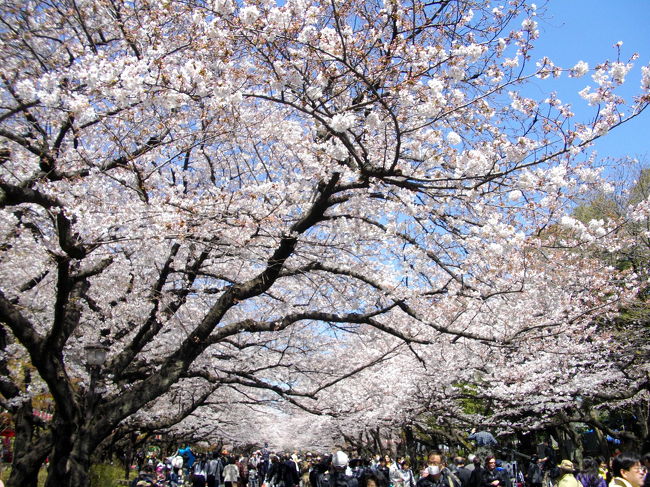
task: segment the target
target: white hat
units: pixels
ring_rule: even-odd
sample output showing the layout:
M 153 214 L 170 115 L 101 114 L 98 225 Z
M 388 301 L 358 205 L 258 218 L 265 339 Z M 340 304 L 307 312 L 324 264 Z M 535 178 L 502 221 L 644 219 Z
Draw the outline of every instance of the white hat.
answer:
M 332 465 L 335 467 L 346 467 L 348 464 L 349 459 L 347 454 L 342 451 L 338 451 L 333 455 L 332 460 Z

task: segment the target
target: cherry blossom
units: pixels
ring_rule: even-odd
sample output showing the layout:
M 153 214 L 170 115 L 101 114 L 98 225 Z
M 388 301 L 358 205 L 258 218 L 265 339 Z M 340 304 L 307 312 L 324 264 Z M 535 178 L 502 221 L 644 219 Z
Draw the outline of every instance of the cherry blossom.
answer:
M 593 323 L 611 317 L 639 293 L 639 275 L 617 269 L 602 253 L 631 244 L 616 221 L 578 222 L 567 218 L 576 201 L 606 184 L 586 154 L 591 143 L 647 108 L 647 67 L 640 95 L 627 101 L 617 93 L 635 62 L 605 61 L 592 68 L 592 86 L 581 92 L 594 113 L 579 121 L 557 95 L 532 98 L 521 90 L 530 79 L 541 84 L 565 70 L 543 56 L 533 60 L 536 7 L 512 1 L 487 10 L 482 2 L 450 2 L 438 12 L 418 5 L 375 2 L 250 1 L 116 3 L 100 0 L 79 5 L 11 2 L 5 6 L 11 29 L 3 30 L 0 192 L 1 267 L 0 312 L 6 355 L 35 369 L 34 389 L 49 390 L 55 412 L 50 434 L 34 440 L 51 458 L 47 486 L 87 485 L 91 454 L 126 428 L 196 428 L 196 417 L 217 422 L 222 435 L 234 441 L 241 434 L 233 424 L 248 414 L 264 419 L 266 433 L 283 446 L 287 441 L 272 418 L 296 415 L 298 424 L 310 424 L 297 410 L 317 416 L 319 431 L 327 431 L 331 439 L 297 438 L 310 444 L 336 444 L 336 434 L 380 422 L 390 427 L 420 421 L 423 410 L 439 412 L 440 421 L 471 421 L 458 404 L 459 384 L 475 383 L 479 394 L 504 400 L 493 419 L 505 430 L 531 424 L 517 409 L 552 412 L 571 406 L 571 387 L 585 395 L 622 380 L 622 372 L 602 357 L 611 338 Z M 84 348 L 101 340 L 109 350 L 97 386 L 84 362 Z M 7 374 L 6 408 L 29 401 L 14 369 Z M 543 365 L 550 369 L 550 386 L 532 372 Z M 533 390 L 540 390 L 539 403 L 523 403 Z M 569 384 L 560 381 L 567 369 L 574 373 Z M 576 373 L 587 363 L 599 364 L 582 374 Z M 641 400 L 638 394 L 616 400 Z

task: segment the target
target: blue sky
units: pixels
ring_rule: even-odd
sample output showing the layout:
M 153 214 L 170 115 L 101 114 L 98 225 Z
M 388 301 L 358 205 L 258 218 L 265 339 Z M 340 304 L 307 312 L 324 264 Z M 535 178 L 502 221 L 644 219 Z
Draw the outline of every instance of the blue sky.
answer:
M 547 4 L 542 0 L 536 3 L 540 9 L 540 16 L 537 20 L 540 34 L 534 59 L 547 55 L 559 66 L 571 67 L 581 60 L 588 62 L 591 68 L 603 60 L 616 58 L 617 50 L 613 45 L 619 41 L 623 42 L 621 49 L 621 61 L 627 61 L 635 51 L 640 56 L 627 78 L 628 87 L 624 92 L 628 98 L 640 91 L 640 66 L 650 65 L 650 0 L 549 0 Z M 650 163 L 650 110 L 646 111 L 627 125 L 610 133 L 595 145 L 599 156 L 617 158 L 627 156 L 637 157 Z M 561 99 L 574 102 L 573 107 L 576 114 L 581 113 L 581 107 L 585 106 L 577 96 L 570 96 L 589 84 L 595 86 L 589 75 L 577 80 L 564 77 L 558 84 L 557 90 Z M 545 5 L 546 13 L 541 15 L 541 10 Z M 541 87 L 548 89 L 544 82 Z

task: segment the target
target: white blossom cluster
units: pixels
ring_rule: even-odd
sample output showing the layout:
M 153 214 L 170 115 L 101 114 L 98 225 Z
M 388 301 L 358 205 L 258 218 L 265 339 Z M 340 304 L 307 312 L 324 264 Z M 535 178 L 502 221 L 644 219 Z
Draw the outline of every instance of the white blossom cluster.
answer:
M 452 37 L 408 4 L 373 2 L 259 1 L 128 3 L 119 22 L 109 1 L 79 3 L 80 15 L 68 21 L 51 4 L 12 19 L 30 36 L 2 32 L 4 77 L 0 123 L 0 279 L 3 304 L 16 312 L 7 325 L 16 344 L 56 343 L 59 348 L 43 351 L 69 375 L 59 382 L 41 365 L 43 384 L 64 384 L 70 394 L 87 386 L 89 375 L 82 365 L 83 347 L 100 339 L 110 344 L 104 378 L 107 418 L 134 428 L 148 421 L 174 417 L 164 404 L 181 411 L 194 400 L 186 391 L 212 392 L 204 407 L 175 428 L 201 428 L 200 422 L 220 422 L 216 435 L 247 441 L 260 431 L 277 444 L 331 445 L 342 430 L 362 431 L 374 423 L 393 429 L 433 412 L 440 427 L 473 417 L 461 408 L 464 386 L 498 403 L 493 419 L 505 430 L 539 421 L 507 420 L 532 411 L 550 417 L 598 390 L 614 391 L 625 380 L 615 362 L 602 358 L 616 351 L 619 337 L 594 325 L 633 300 L 644 283 L 642 275 L 617 269 L 605 256 L 636 243 L 619 229 L 628 221 L 648 222 L 649 201 L 639 201 L 623 217 L 580 219 L 571 212 L 587 195 L 607 190 L 607 181 L 588 152 L 589 144 L 648 106 L 650 69 L 642 67 L 642 94 L 628 103 L 616 93 L 634 68 L 633 60 L 561 68 L 547 58 L 532 63 L 530 49 L 540 33 L 533 5 L 511 14 L 505 4 L 486 9 L 482 2 L 462 2 L 472 9 L 440 11 L 441 23 L 461 19 Z M 591 73 L 591 84 L 579 92 L 593 115 L 580 121 L 558 94 L 535 98 L 522 88 L 531 79 L 541 86 L 564 71 L 577 79 Z M 260 429 L 242 436 L 246 415 L 253 415 Z M 315 419 L 306 413 L 332 414 L 337 419 Z M 277 428 L 288 417 L 297 430 Z

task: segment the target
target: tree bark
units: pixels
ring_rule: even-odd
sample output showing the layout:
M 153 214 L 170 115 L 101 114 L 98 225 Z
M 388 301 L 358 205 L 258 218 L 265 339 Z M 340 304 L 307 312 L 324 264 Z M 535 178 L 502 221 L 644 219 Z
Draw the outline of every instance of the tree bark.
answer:
M 51 448 L 51 437 L 48 432 L 37 438 L 34 435 L 34 422 L 31 401 L 26 401 L 14 416 L 16 435 L 14 443 L 14 453 L 10 477 L 7 481 L 7 487 L 37 487 L 40 468 L 48 454 Z
M 70 487 L 74 486 L 85 487 L 89 486 L 92 449 L 91 444 L 91 436 L 85 428 L 75 428 L 63 423 L 55 436 L 53 452 L 50 463 L 50 467 L 45 487 Z
M 405 445 L 406 455 L 410 458 L 412 466 L 415 468 L 416 466 L 415 462 L 417 457 L 417 441 L 414 434 L 411 426 L 405 426 L 404 431 Z

